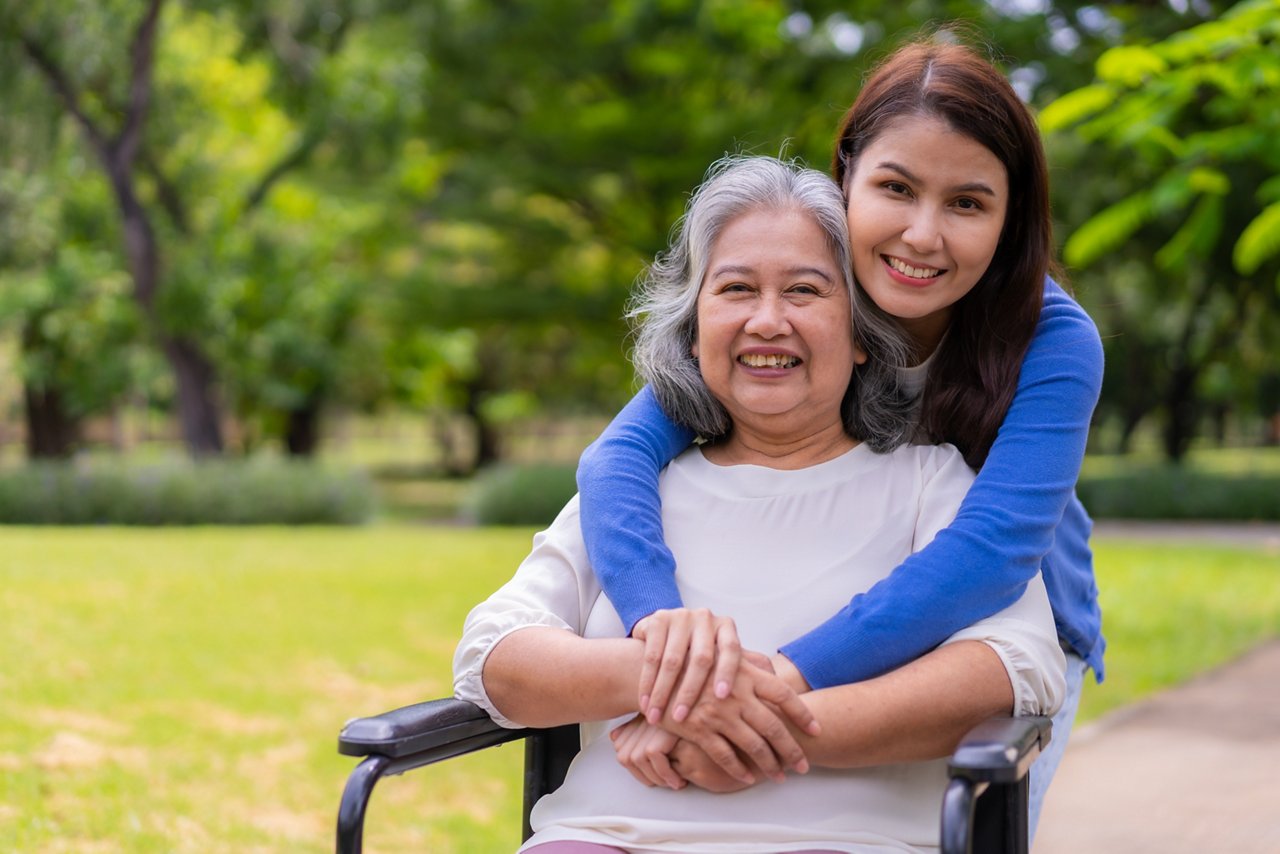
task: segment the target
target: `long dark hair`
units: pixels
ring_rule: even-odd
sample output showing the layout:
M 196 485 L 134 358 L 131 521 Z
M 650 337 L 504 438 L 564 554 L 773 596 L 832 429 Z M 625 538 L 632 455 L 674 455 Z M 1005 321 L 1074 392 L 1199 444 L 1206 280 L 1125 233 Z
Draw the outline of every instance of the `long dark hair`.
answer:
M 839 127 L 832 174 L 847 193 L 848 179 L 860 154 L 896 119 L 905 116 L 935 117 L 989 149 L 1007 169 L 1010 196 L 1004 226 L 990 266 L 971 291 L 953 305 L 948 331 L 931 366 L 922 401 L 921 426 L 932 440 L 955 443 L 975 470 L 983 464 L 1012 401 L 1023 361 L 1041 312 L 1045 278 L 1052 265 L 1052 234 L 1046 157 L 1035 120 L 1002 74 L 966 45 L 923 40 L 900 48 L 874 69 Z

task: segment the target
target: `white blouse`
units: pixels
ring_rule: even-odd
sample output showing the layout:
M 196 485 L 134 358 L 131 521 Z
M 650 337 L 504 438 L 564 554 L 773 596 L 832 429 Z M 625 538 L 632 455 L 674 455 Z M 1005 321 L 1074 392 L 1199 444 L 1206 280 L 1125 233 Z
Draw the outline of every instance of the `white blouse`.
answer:
M 666 541 L 677 559 L 677 583 L 686 605 L 734 617 L 744 648 L 768 652 L 819 624 L 891 571 L 951 521 L 974 476 L 952 446 L 911 445 L 881 456 L 861 445 L 835 459 L 802 470 L 782 471 L 753 465 L 719 466 L 708 461 L 697 447 L 685 452 L 664 471 L 660 485 Z M 537 803 L 531 820 L 536 833 L 526 845 L 566 838 L 615 845 L 634 852 L 774 852 L 817 847 L 846 852 L 928 851 L 937 849 L 941 796 L 946 783 L 945 760 L 841 770 L 817 769 L 725 796 L 689 787 L 680 791 L 642 786 L 617 762 L 607 732 L 628 718 L 583 724 L 583 750 L 573 762 L 563 786 Z M 556 626 L 590 637 L 623 637 L 623 626 L 592 573 L 581 537 L 576 496 L 547 530 L 535 536 L 532 551 L 511 580 L 470 613 L 454 662 L 456 696 L 479 704 L 502 726 L 515 727 L 488 699 L 482 677 L 484 662 L 496 643 L 512 631 L 531 626 Z M 1037 575 L 1017 603 L 945 641 L 977 640 L 988 644 L 1003 660 L 1013 687 L 1016 715 L 1053 714 L 1065 694 L 1065 665 L 1043 583 Z

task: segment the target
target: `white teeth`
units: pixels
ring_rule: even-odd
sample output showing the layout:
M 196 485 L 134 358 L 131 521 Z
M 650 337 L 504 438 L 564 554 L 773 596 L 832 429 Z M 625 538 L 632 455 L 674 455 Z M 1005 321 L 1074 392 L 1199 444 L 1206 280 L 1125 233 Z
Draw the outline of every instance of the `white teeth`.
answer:
M 931 278 L 940 274 L 941 270 L 934 268 L 924 268 L 911 266 L 895 258 L 887 257 L 886 259 L 890 266 L 899 272 L 907 276 L 914 278 Z
M 742 354 L 739 358 L 740 362 L 749 367 L 791 368 L 799 364 L 799 359 L 793 356 L 781 354 Z

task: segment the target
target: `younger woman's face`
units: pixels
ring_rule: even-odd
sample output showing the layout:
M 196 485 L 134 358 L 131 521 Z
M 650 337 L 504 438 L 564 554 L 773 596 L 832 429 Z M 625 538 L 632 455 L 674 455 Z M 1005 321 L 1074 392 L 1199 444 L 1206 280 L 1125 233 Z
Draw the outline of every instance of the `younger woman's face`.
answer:
M 897 118 L 860 153 L 849 179 L 847 211 L 855 276 L 868 294 L 882 309 L 899 320 L 915 342 L 921 358 L 932 352 L 948 326 L 952 306 L 972 289 L 986 271 L 994 255 L 1005 221 L 1009 192 L 1007 172 L 1000 160 L 986 147 L 935 117 L 916 115 Z

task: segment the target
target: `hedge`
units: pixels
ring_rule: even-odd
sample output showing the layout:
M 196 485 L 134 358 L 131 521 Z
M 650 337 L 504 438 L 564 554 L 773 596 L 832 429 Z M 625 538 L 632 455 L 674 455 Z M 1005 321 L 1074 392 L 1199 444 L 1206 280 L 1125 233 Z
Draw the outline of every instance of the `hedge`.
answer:
M 542 464 L 508 465 L 503 464 L 487 470 L 478 476 L 464 509 L 464 515 L 481 525 L 548 525 L 576 492 L 575 466 L 570 464 Z
M 159 525 L 360 524 L 370 517 L 375 502 L 371 485 L 365 476 L 308 463 L 241 461 L 180 462 L 131 465 L 120 463 L 37 463 L 0 472 L 0 524 L 53 525 Z
M 1077 486 L 1077 494 L 1093 518 L 1159 520 L 1258 521 L 1280 521 L 1280 476 L 1269 474 L 1248 475 L 1215 473 L 1168 466 L 1135 469 L 1122 474 L 1082 477 Z
M 1280 521 L 1280 474 L 1240 474 L 1211 472 L 1168 465 L 1129 468 L 1122 473 L 1082 476 L 1076 491 L 1093 519 L 1246 521 Z M 503 465 L 490 470 L 478 477 L 467 506 L 467 517 L 480 524 L 548 525 L 576 490 L 573 465 L 540 464 L 536 465 Z

